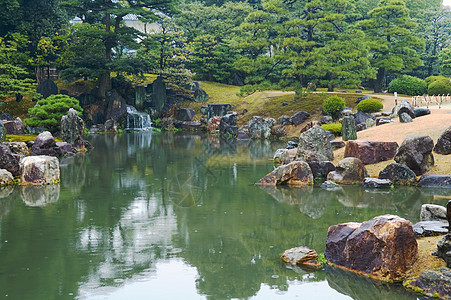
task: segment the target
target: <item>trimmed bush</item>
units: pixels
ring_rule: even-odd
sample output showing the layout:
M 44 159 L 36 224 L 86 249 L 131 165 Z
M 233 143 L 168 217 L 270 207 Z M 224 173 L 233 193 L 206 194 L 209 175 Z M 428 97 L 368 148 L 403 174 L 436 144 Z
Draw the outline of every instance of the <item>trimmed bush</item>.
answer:
M 431 95 L 444 95 L 451 94 L 451 82 L 449 78 L 443 77 L 435 80 L 430 83 L 428 87 L 428 94 Z
M 346 104 L 344 99 L 338 96 L 331 96 L 324 100 L 323 107 L 323 111 L 328 115 L 332 116 L 333 119 L 337 119 L 340 112 L 344 109 Z
M 371 98 L 363 100 L 362 101 L 358 103 L 357 108 L 358 111 L 361 111 L 367 113 L 371 113 L 380 111 L 383 107 L 383 104 L 379 101 L 376 99 Z
M 426 93 L 427 89 L 427 85 L 426 81 L 419 78 L 407 75 L 403 75 L 391 81 L 387 90 L 391 93 L 397 92 L 401 94 L 412 95 L 410 96 L 422 95 Z
M 324 124 L 320 126 L 324 129 L 324 130 L 329 131 L 335 135 L 336 136 L 341 136 L 342 132 L 342 124 L 340 123 L 332 123 L 328 124 Z
M 80 117 L 82 113 L 82 109 L 79 105 L 79 101 L 75 98 L 64 95 L 52 95 L 45 99 L 39 100 L 36 105 L 28 110 L 30 117 L 24 120 L 25 124 L 32 127 L 44 127 L 51 132 L 54 133 L 58 132 L 60 129 L 60 122 L 63 115 L 67 114 L 69 108 L 75 109 Z
M 443 76 L 430 76 L 426 78 L 425 79 L 426 83 L 427 81 L 428 86 L 433 82 L 440 79 L 447 79 L 447 77 Z

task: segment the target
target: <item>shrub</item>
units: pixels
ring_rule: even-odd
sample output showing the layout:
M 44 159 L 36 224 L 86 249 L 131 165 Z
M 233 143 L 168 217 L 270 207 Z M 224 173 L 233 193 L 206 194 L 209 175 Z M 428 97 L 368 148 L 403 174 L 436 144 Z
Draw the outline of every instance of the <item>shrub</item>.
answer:
M 426 81 L 419 78 L 407 75 L 402 76 L 397 78 L 391 81 L 389 85 L 388 89 L 390 93 L 397 92 L 401 94 L 412 95 L 410 96 L 423 95 L 427 90 L 427 85 Z
M 341 136 L 342 132 L 342 124 L 340 123 L 332 123 L 328 124 L 324 124 L 320 126 L 324 129 L 324 130 L 329 131 L 335 135 L 336 136 Z
M 425 79 L 426 83 L 427 81 L 428 86 L 433 82 L 440 79 L 447 79 L 447 77 L 443 76 L 430 76 L 426 78 Z
M 363 100 L 362 101 L 358 103 L 357 108 L 358 111 L 361 111 L 367 113 L 371 113 L 380 111 L 383 107 L 383 104 L 379 101 L 376 99 L 371 98 Z
M 324 100 L 323 107 L 323 111 L 327 114 L 331 116 L 333 117 L 331 118 L 337 119 L 339 112 L 343 110 L 345 107 L 345 103 L 344 99 L 338 96 L 332 96 Z
M 428 94 L 431 95 L 444 95 L 451 94 L 451 82 L 449 78 L 443 77 L 444 78 L 439 78 L 434 81 L 431 82 L 428 87 Z
M 79 105 L 78 100 L 72 97 L 65 95 L 52 95 L 47 98 L 39 100 L 36 105 L 28 110 L 30 117 L 24 120 L 25 124 L 32 127 L 44 127 L 53 133 L 60 131 L 60 125 L 61 117 L 66 114 L 70 108 L 75 109 L 80 116 L 82 113 L 82 109 Z

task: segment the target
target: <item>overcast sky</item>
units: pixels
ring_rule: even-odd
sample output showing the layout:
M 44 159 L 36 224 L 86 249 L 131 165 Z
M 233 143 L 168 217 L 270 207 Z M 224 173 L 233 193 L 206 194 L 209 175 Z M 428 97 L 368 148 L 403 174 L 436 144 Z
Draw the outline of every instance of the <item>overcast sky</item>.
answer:
M 451 6 L 451 0 L 443 0 L 444 7 L 445 6 Z

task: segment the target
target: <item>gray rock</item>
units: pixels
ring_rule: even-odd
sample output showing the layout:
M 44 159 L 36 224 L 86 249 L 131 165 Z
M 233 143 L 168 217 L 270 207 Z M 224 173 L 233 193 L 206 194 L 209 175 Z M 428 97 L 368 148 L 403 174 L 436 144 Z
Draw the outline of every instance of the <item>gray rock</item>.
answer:
M 339 185 L 336 183 L 332 181 L 326 180 L 328 181 L 323 182 L 320 187 L 324 189 L 334 189 L 339 188 Z
M 355 90 L 355 93 L 362 93 L 362 90 Z
M 180 108 L 177 112 L 177 114 L 176 119 L 180 121 L 192 121 L 196 113 L 195 113 L 194 109 L 190 108 Z
M 451 234 L 449 233 L 447 234 L 441 238 L 437 245 L 437 256 L 440 257 L 446 261 L 447 267 L 451 267 Z
M 330 141 L 330 143 L 332 150 L 340 149 L 341 148 L 345 147 L 346 143 L 342 141 Z
M 357 138 L 355 126 L 355 122 L 353 117 L 351 116 L 344 116 L 342 122 L 342 137 L 343 141 L 354 140 L 358 139 Z
M 0 122 L 0 142 L 2 142 L 6 140 L 6 129 L 3 124 L 3 122 Z
M 54 95 L 58 94 L 58 88 L 56 84 L 51 80 L 50 79 L 46 79 L 39 84 L 36 91 L 37 91 L 37 93 L 41 94 L 44 99 L 52 95 Z
M 405 113 L 400 113 L 399 116 L 399 121 L 402 123 L 409 123 L 413 122 L 413 121 L 409 114 Z
M 376 119 L 376 126 L 379 126 L 384 124 L 393 123 L 394 121 L 390 119 L 392 118 L 386 117 L 384 117 Z
M 25 125 L 23 121 L 18 117 L 13 121 L 5 121 L 4 120 L 3 125 L 6 131 L 6 134 L 17 135 L 23 135 L 25 132 Z
M 438 221 L 422 221 L 413 225 L 413 230 L 416 237 L 422 237 L 433 236 L 442 235 L 448 233 L 448 222 Z
M 385 167 L 379 174 L 378 179 L 388 179 L 392 181 L 396 185 L 412 185 L 416 183 L 416 174 L 404 164 L 393 163 Z
M 398 116 L 399 116 L 404 113 L 407 113 L 410 117 L 412 119 L 416 118 L 415 117 L 414 109 L 410 103 L 411 102 L 405 101 L 407 100 L 402 100 L 398 108 L 397 107 L 397 112 Z
M 0 120 L 7 121 L 14 121 L 14 118 L 8 113 L 0 113 Z
M 367 129 L 366 123 L 362 123 L 355 126 L 355 131 L 358 132 L 362 131 Z
M 74 147 L 69 143 L 65 142 L 56 142 L 56 149 L 55 149 L 58 156 L 62 156 L 73 155 L 75 151 Z
M 219 116 L 221 117 L 227 114 L 231 109 L 231 105 L 229 104 L 208 104 L 208 105 L 201 108 L 201 110 L 202 114 L 206 115 L 208 120 L 212 118 L 212 117 Z
M 106 119 L 112 119 L 118 122 L 122 117 L 126 115 L 127 111 L 127 105 L 125 100 L 117 91 L 113 90 L 108 92 L 107 91 L 106 100 L 107 104 L 106 113 Z
M 445 207 L 440 205 L 430 204 L 424 204 L 421 206 L 420 215 L 420 220 L 423 221 L 442 221 L 447 222 L 447 211 Z
M 374 126 L 375 126 L 375 122 L 374 119 L 370 118 L 369 118 L 365 120 L 366 128 L 370 128 Z
M 328 161 L 312 161 L 307 163 L 309 164 L 309 165 L 312 171 L 312 172 L 314 179 L 320 179 L 325 180 L 326 179 L 329 172 L 334 171 L 336 170 L 335 166 L 332 162 Z
M 83 120 L 79 117 L 77 113 L 74 109 L 70 108 L 67 114 L 61 118 L 61 136 L 63 141 L 68 143 L 77 149 L 81 149 L 85 146 L 84 133 L 84 129 L 85 129 Z
M 352 157 L 348 157 L 338 162 L 336 166 L 336 170 L 329 173 L 326 179 L 332 181 L 342 184 L 350 184 L 359 183 L 363 182 L 366 177 L 368 177 L 368 173 L 362 161 L 357 158 Z
M 158 76 L 156 80 L 152 83 L 152 107 L 155 109 L 157 113 L 161 113 L 163 109 L 163 108 L 167 102 L 167 95 L 165 81 L 164 83 L 163 77 L 159 76 Z
M 309 166 L 306 162 L 295 161 L 286 165 L 280 166 L 255 183 L 258 185 L 271 185 L 273 186 L 283 184 L 303 186 L 313 183 L 313 175 Z
M 340 112 L 340 116 L 342 117 L 347 116 L 352 116 L 353 112 L 352 114 L 352 109 L 348 108 L 346 108 Z
M 60 176 L 59 162 L 56 157 L 46 156 L 30 156 L 22 159 L 20 166 L 20 179 L 22 184 L 33 184 L 37 185 L 42 184 L 53 184 L 59 182 Z
M 434 152 L 439 153 L 437 154 L 447 155 L 451 154 L 451 126 L 449 126 L 442 134 L 438 139 L 436 144 L 434 148 Z
M 360 96 L 362 97 L 358 97 L 355 102 L 356 104 L 357 102 L 357 104 L 364 100 L 372 98 L 371 96 Z
M 290 117 L 290 123 L 296 126 L 301 124 L 305 122 L 310 116 L 310 115 L 308 112 L 304 111 L 299 111 L 294 114 L 294 115 Z
M 398 149 L 396 155 L 394 159 L 397 163 L 403 164 L 409 167 L 417 176 L 423 174 L 432 168 L 434 164 L 434 159 L 432 154 L 432 150 L 434 146 L 432 139 L 428 136 L 424 135 L 411 135 L 406 138 Z
M 238 129 L 237 124 L 237 119 L 238 117 L 236 112 L 232 112 L 225 115 L 221 118 L 219 126 L 219 131 L 220 135 L 230 137 L 236 137 Z
M 0 169 L 0 186 L 9 185 L 9 184 L 13 184 L 14 180 L 13 175 L 8 171 L 4 169 Z
M 278 121 L 280 123 L 278 124 L 285 125 L 291 125 L 290 118 L 288 117 L 280 117 Z
M 4 169 L 8 171 L 14 176 L 18 176 L 19 174 L 19 170 L 20 168 L 19 163 L 16 159 L 8 146 L 1 142 L 0 143 L 0 169 Z
M 141 110 L 144 108 L 144 104 L 147 99 L 147 92 L 145 87 L 143 86 L 136 86 L 135 89 L 135 97 L 133 105 L 136 109 Z
M 271 135 L 271 127 L 275 124 L 275 120 L 271 118 L 267 119 L 265 119 L 259 116 L 253 116 L 249 121 L 248 125 L 249 135 L 252 139 L 266 139 L 270 137 Z
M 298 151 L 296 156 L 298 160 L 302 160 L 307 162 L 314 161 L 332 161 L 334 156 L 331 145 L 329 141 L 329 138 L 326 132 L 322 127 L 318 126 L 314 126 L 314 127 L 302 133 L 299 139 Z
M 56 148 L 56 143 L 52 135 L 49 131 L 44 131 L 44 132 L 38 135 L 35 140 L 32 147 L 31 148 L 31 154 L 29 155 L 35 156 L 44 155 L 55 156 L 57 155 Z
M 451 293 L 451 269 L 443 267 L 437 270 L 431 270 L 423 271 L 417 279 L 408 283 L 407 288 L 413 289 L 414 291 L 419 289 L 423 291 L 424 295 L 432 298 L 450 299 Z
M 442 175 L 426 174 L 421 176 L 420 180 L 418 182 L 418 187 L 437 188 L 451 188 L 451 175 Z
M 25 142 L 8 142 L 10 143 L 5 143 L 10 149 L 13 154 L 20 154 L 25 156 L 29 156 L 30 155 L 30 151 Z
M 369 178 L 365 178 L 363 183 L 363 187 L 366 188 L 389 188 L 392 184 L 392 182 L 388 179 L 383 179 Z
M 428 115 L 431 113 L 430 109 L 426 108 L 414 108 L 414 111 L 415 117 L 419 117 L 423 116 Z
M 282 125 L 275 125 L 271 127 L 271 136 L 278 138 L 284 137 L 286 135 L 286 131 L 284 126 Z
M 333 122 L 333 118 L 330 116 L 322 116 L 320 120 L 321 123 L 324 124 L 329 124 Z

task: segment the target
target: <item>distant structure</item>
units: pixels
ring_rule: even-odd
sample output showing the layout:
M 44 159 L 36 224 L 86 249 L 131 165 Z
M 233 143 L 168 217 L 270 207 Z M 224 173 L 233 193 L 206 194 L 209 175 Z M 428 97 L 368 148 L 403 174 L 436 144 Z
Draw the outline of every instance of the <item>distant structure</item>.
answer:
M 147 34 L 154 33 L 159 31 L 159 25 L 156 23 L 147 23 L 143 22 L 138 19 L 138 16 L 131 14 L 127 14 L 123 19 L 124 22 L 127 27 L 130 27 L 135 29 L 143 33 Z M 78 17 L 76 17 L 69 22 L 72 24 L 82 23 L 82 20 Z

